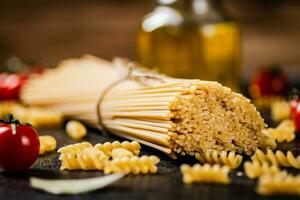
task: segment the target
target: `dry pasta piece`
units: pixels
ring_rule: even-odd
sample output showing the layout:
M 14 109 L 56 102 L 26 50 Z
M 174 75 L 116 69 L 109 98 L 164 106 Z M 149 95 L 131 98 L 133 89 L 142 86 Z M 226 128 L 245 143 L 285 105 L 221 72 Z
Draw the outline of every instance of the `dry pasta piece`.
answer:
M 252 162 L 248 161 L 244 163 L 244 170 L 246 174 L 250 179 L 254 179 L 259 177 L 265 174 L 275 174 L 280 172 L 280 168 L 276 165 L 269 164 L 268 162 L 262 162 L 262 163 L 258 161 L 254 161 Z
M 271 136 L 279 143 L 285 142 L 290 142 L 295 139 L 295 126 L 292 120 L 288 119 L 287 119 L 283 121 L 282 121 L 278 127 L 274 129 L 275 128 L 271 128 L 265 129 L 263 131 L 264 134 Z
M 104 167 L 108 161 L 109 158 L 101 151 L 93 147 L 88 147 L 81 151 L 77 152 L 72 152 L 62 153 L 58 159 L 62 161 L 61 170 L 66 170 L 64 169 L 71 170 L 103 170 Z
M 259 149 L 257 149 L 254 155 L 253 155 L 251 159 L 254 161 L 258 161 L 262 163 L 263 162 L 267 162 L 274 165 L 288 167 L 293 167 L 299 169 L 300 169 L 300 156 L 296 157 L 295 157 L 291 151 L 288 151 L 285 155 L 282 151 L 278 150 L 277 150 L 275 154 L 272 150 L 268 149 L 266 154 L 262 151 Z
M 198 153 L 195 154 L 196 159 L 197 159 L 203 164 L 207 163 L 211 164 L 215 164 L 226 165 L 231 168 L 233 169 L 238 167 L 242 162 L 243 158 L 241 155 L 239 155 L 232 151 L 228 152 L 224 151 L 211 150 L 204 153 L 204 155 L 202 155 Z
M 32 107 L 26 107 L 28 108 L 22 107 L 24 108 L 19 111 L 16 111 L 16 113 L 21 115 L 24 119 L 25 122 L 26 120 L 36 127 L 40 128 L 44 127 L 59 127 L 62 125 L 63 121 L 63 116 L 62 114 L 55 111 L 45 110 L 44 108 Z M 23 111 L 23 115 L 21 114 Z
M 262 110 L 265 109 L 269 109 L 273 103 L 274 104 L 275 102 L 279 102 L 284 101 L 284 98 L 279 96 L 262 96 L 260 97 L 255 98 L 254 97 L 253 102 L 257 108 Z
M 17 118 L 21 121 L 25 121 L 31 124 L 36 128 L 54 127 L 60 127 L 63 122 L 63 116 L 61 113 L 47 109 L 43 108 L 35 107 L 27 107 L 17 102 L 11 101 L 2 101 L 4 102 L 0 102 L 0 118 L 4 118 L 7 114 L 11 113 Z
M 296 195 L 300 196 L 300 175 L 296 176 L 291 175 L 286 173 L 287 172 L 282 172 L 274 175 L 268 174 L 266 174 L 259 178 L 257 189 L 257 192 L 262 195 L 273 195 L 277 194 Z
M 181 167 L 181 171 L 183 175 L 183 182 L 188 184 L 193 183 L 210 183 L 229 184 L 230 180 L 228 175 L 230 170 L 228 166 L 221 166 L 218 164 L 211 165 L 209 164 L 205 164 L 202 166 L 199 164 L 195 164 L 194 166 L 190 166 L 184 163 Z
M 269 135 L 267 134 L 263 131 L 262 131 L 264 139 L 262 142 L 262 147 L 263 145 L 265 149 L 269 149 L 267 148 L 274 150 L 276 149 L 277 145 L 276 141 L 272 135 Z
M 124 148 L 116 148 L 114 149 L 113 149 L 111 154 L 113 159 L 127 157 L 132 157 L 134 156 L 132 152 Z
M 282 120 L 287 119 L 289 118 L 291 113 L 290 112 L 290 106 L 289 102 L 285 101 L 276 101 L 271 104 L 271 114 L 272 118 L 274 121 L 278 121 Z
M 66 132 L 71 138 L 76 139 L 76 140 L 81 139 L 86 136 L 87 132 L 87 130 L 85 126 L 80 122 L 79 121 L 71 120 L 73 121 L 69 121 L 66 125 Z
M 95 147 L 96 148 L 104 152 L 107 156 L 111 157 L 112 151 L 113 149 L 118 148 L 122 148 L 126 149 L 131 152 L 135 155 L 139 155 L 141 146 L 140 145 L 138 142 L 134 141 L 131 142 L 125 141 L 121 143 L 119 141 L 115 141 L 113 142 L 107 142 L 103 144 L 96 144 Z
M 55 150 L 55 149 L 57 145 L 56 139 L 52 136 L 48 135 L 43 135 L 45 136 L 39 136 L 40 145 L 39 154 L 40 155 L 45 154 L 43 153 L 49 152 Z
M 113 173 L 123 173 L 127 174 L 129 173 L 136 174 L 140 174 L 140 173 L 144 174 L 151 173 L 156 173 L 157 171 L 157 166 L 155 166 L 159 163 L 160 159 L 156 156 L 144 156 L 140 157 L 134 156 L 130 158 L 126 157 L 120 158 L 116 158 L 112 160 L 107 163 L 104 169 L 104 173 L 106 174 Z
M 87 148 L 93 147 L 93 145 L 87 142 L 81 142 L 83 143 L 78 143 L 69 145 L 61 148 L 58 151 L 58 153 L 73 153 L 80 152 Z

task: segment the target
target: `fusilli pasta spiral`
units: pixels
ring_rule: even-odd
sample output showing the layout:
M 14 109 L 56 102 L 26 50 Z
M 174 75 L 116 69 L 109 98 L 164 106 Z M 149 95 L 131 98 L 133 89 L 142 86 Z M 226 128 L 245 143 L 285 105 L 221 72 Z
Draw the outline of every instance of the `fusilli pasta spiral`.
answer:
M 262 151 L 259 149 L 257 149 L 255 153 L 251 158 L 253 161 L 266 162 L 270 163 L 274 165 L 288 167 L 293 167 L 299 169 L 300 169 L 300 156 L 296 157 L 294 156 L 292 152 L 288 151 L 286 155 L 281 151 L 277 150 L 275 154 L 272 150 L 268 149 L 266 154 Z
M 239 155 L 232 151 L 228 152 L 224 151 L 211 150 L 204 153 L 204 155 L 202 155 L 198 153 L 195 154 L 196 159 L 198 160 L 203 164 L 207 163 L 212 164 L 216 164 L 225 165 L 233 169 L 233 168 L 237 168 L 242 162 L 243 158 L 241 155 Z
M 263 175 L 263 176 L 259 178 L 257 189 L 257 192 L 262 195 L 286 194 L 291 195 L 300 195 L 300 175 L 296 176 L 290 175 L 285 172 L 281 172 L 283 173 L 278 173 L 274 175 L 269 174 Z
M 104 167 L 108 161 L 109 158 L 101 151 L 93 147 L 88 147 L 81 151 L 77 152 L 70 152 L 62 153 L 58 159 L 62 161 L 61 170 L 67 169 L 70 170 L 103 170 Z
M 265 129 L 263 131 L 264 134 L 271 136 L 279 143 L 285 142 L 290 142 L 295 139 L 295 126 L 292 120 L 288 119 L 283 121 L 282 121 L 278 127 L 274 129 L 275 128 L 271 128 Z
M 204 164 L 202 167 L 200 164 L 196 164 L 193 166 L 191 166 L 184 164 L 181 167 L 181 171 L 183 175 L 183 182 L 189 184 L 195 182 L 200 183 L 204 182 L 205 183 L 210 183 L 229 184 L 230 180 L 228 174 L 230 170 L 228 166 L 221 166 L 218 164 L 212 165 L 208 164 Z
M 87 142 L 81 142 L 83 143 L 78 143 L 69 145 L 61 148 L 58 151 L 58 153 L 73 153 L 80 152 L 87 148 L 93 147 L 93 145 Z
M 290 117 L 290 106 L 289 102 L 282 100 L 284 101 L 276 101 L 271 104 L 271 115 L 273 120 L 278 121 L 282 120 L 287 119 Z
M 128 149 L 120 148 L 115 148 L 114 150 L 113 148 L 111 155 L 112 155 L 112 159 L 127 157 L 132 157 L 134 156 L 132 152 L 127 150 Z
M 139 155 L 141 146 L 140 145 L 138 142 L 134 141 L 131 142 L 125 141 L 121 143 L 119 141 L 115 141 L 113 142 L 107 142 L 103 144 L 96 144 L 95 147 L 96 148 L 104 152 L 107 156 L 111 157 L 112 150 L 116 148 L 122 148 L 127 149 L 127 150 L 132 152 L 135 155 Z
M 274 165 L 271 164 L 271 165 L 267 162 L 262 162 L 262 163 L 258 161 L 254 161 L 252 162 L 248 161 L 244 163 L 244 170 L 246 174 L 250 179 L 254 179 L 261 176 L 265 174 L 275 174 L 280 172 L 280 168 L 278 166 Z
M 276 149 L 277 145 L 276 141 L 273 137 L 272 135 L 265 134 L 262 130 L 263 136 L 264 139 L 261 141 L 263 147 L 268 148 L 274 150 Z
M 56 139 L 53 136 L 47 135 L 43 136 L 39 136 L 40 145 L 39 154 L 40 155 L 45 154 L 43 153 L 49 152 L 55 150 L 55 149 L 57 145 Z
M 134 156 L 130 158 L 126 157 L 120 158 L 116 158 L 112 160 L 107 163 L 104 169 L 104 173 L 106 174 L 113 173 L 123 173 L 127 174 L 129 173 L 136 174 L 140 174 L 140 173 L 144 174 L 151 173 L 156 173 L 157 171 L 157 166 L 155 166 L 159 163 L 160 159 L 156 156 L 144 156 L 140 157 Z

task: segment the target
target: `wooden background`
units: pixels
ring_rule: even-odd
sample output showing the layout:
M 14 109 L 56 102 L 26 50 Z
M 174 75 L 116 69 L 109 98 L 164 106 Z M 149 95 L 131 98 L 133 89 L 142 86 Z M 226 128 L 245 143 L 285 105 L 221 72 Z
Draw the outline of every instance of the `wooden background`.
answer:
M 116 55 L 135 59 L 135 38 L 138 25 L 142 17 L 153 9 L 155 5 L 155 0 L 63 0 L 0 0 L 0 66 L 3 66 L 9 56 L 15 55 L 25 60 L 33 59 L 53 66 L 59 61 L 66 58 L 79 56 L 85 53 L 91 53 L 109 59 Z M 300 1 L 292 0 L 287 1 L 281 0 L 221 0 L 222 4 L 230 14 L 240 22 L 243 28 L 243 54 L 244 74 L 247 78 L 259 64 L 283 63 L 291 78 L 298 80 L 300 61 Z

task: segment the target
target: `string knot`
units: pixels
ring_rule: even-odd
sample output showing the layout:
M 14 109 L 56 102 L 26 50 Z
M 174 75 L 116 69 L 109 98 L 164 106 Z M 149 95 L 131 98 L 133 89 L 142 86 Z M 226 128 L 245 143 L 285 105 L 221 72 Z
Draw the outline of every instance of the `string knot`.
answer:
M 116 58 L 113 62 L 114 67 L 116 67 L 119 71 L 120 69 L 120 78 L 114 82 L 109 85 L 102 93 L 100 96 L 96 106 L 98 122 L 98 129 L 99 129 L 105 134 L 109 133 L 105 126 L 101 115 L 101 105 L 105 96 L 109 90 L 110 90 L 124 81 L 129 80 L 134 80 L 139 83 L 146 86 L 149 86 L 149 80 L 159 81 L 157 82 L 163 83 L 165 82 L 164 77 L 164 76 L 156 74 L 155 72 L 148 70 L 138 66 L 134 63 L 130 62 L 126 59 Z

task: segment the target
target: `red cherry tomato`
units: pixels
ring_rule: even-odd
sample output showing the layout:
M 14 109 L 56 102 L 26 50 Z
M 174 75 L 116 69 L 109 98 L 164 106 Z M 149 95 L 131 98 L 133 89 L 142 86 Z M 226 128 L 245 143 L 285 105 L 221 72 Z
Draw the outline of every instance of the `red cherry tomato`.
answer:
M 300 131 L 300 104 L 299 102 L 296 108 L 294 115 L 293 113 L 293 118 L 297 132 L 299 133 Z
M 10 75 L 6 74 L 1 74 L 0 77 L 0 99 L 5 100 L 10 100 L 17 99 L 19 98 L 19 94 L 21 87 L 26 79 L 23 75 L 11 74 Z
M 38 135 L 36 130 L 32 126 L 28 125 L 24 125 L 20 124 L 17 120 L 11 120 L 8 122 L 4 122 L 0 123 L 0 168 L 9 171 L 19 171 L 27 169 L 34 163 L 38 156 L 40 144 Z
M 284 73 L 277 67 L 272 67 L 274 68 L 266 68 L 262 69 L 255 74 L 251 81 L 250 90 L 250 92 L 253 97 L 268 96 L 278 96 L 285 95 L 287 92 L 288 88 L 288 84 L 287 79 Z
M 300 100 L 292 100 L 290 103 L 291 114 L 292 118 L 293 118 L 293 117 L 296 113 L 297 107 L 300 103 Z

